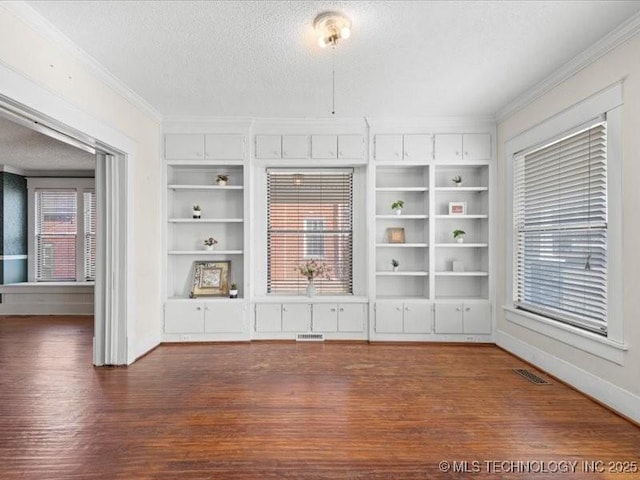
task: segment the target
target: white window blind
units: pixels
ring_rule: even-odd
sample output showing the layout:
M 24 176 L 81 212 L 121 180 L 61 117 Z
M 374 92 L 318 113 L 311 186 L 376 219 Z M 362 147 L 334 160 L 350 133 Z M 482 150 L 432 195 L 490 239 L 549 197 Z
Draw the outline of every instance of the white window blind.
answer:
M 607 197 L 606 122 L 600 121 L 585 129 L 537 149 L 516 155 L 514 159 L 514 209 L 515 247 L 514 304 L 518 308 L 532 312 L 603 335 L 607 335 Z
M 35 229 L 36 281 L 76 281 L 76 250 L 77 228 L 77 192 L 73 189 L 68 190 L 35 190 L 35 212 L 36 222 Z
M 352 278 L 353 218 L 353 173 L 352 169 L 292 171 L 269 169 L 267 175 L 268 229 L 267 234 L 268 254 L 267 293 L 298 294 L 305 292 L 308 280 L 296 271 L 296 266 L 312 258 L 326 263 L 331 267 L 330 279 L 315 279 L 317 293 L 334 294 L 349 294 L 353 292 Z
M 96 205 L 95 192 L 89 191 L 85 191 L 83 195 L 84 205 L 84 276 L 86 281 L 95 281 L 96 256 Z

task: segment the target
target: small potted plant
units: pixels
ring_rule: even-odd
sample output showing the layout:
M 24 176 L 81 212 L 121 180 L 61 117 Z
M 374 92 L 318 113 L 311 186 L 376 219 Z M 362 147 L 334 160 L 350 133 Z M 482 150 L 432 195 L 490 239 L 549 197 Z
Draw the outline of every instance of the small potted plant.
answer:
M 451 180 L 455 185 L 457 187 L 461 187 L 462 185 L 462 177 L 459 175 L 455 175 Z
M 236 299 L 234 298 L 238 298 L 238 288 L 236 283 L 232 283 L 230 287 L 229 294 L 229 298 Z
M 204 240 L 204 244 L 205 250 L 206 250 L 210 251 L 214 249 L 214 246 L 218 243 L 217 240 L 212 237 L 208 237 L 210 238 Z
M 394 272 L 397 272 L 399 267 L 399 261 L 395 259 L 392 259 L 391 261 L 392 267 Z
M 392 203 L 391 208 L 395 211 L 396 215 L 400 215 L 402 213 L 402 209 L 404 205 L 404 201 L 402 200 L 396 200 L 396 201 Z
M 201 207 L 198 205 L 194 205 L 193 208 L 193 218 L 196 219 L 200 219 L 201 217 Z
M 219 174 L 221 175 L 217 175 L 216 182 L 218 186 L 224 186 L 226 185 L 228 180 L 228 176 L 227 175 Z
M 458 243 L 463 243 L 464 241 L 464 236 L 466 233 L 465 231 L 458 229 L 457 229 L 453 231 L 453 237 L 457 242 Z

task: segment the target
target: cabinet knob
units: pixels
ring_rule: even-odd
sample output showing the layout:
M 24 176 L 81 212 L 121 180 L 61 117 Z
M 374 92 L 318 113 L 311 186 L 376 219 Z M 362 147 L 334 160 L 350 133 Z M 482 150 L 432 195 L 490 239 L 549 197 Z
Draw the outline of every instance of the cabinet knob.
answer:
M 337 310 L 335 308 L 330 308 L 332 309 L 329 311 L 334 312 Z
M 465 310 L 465 311 L 469 311 L 472 309 L 470 307 L 466 307 Z
M 466 150 L 464 153 L 465 156 L 468 156 L 468 152 Z
M 329 155 L 331 156 L 335 156 L 335 153 L 333 151 L 329 151 Z
M 405 307 L 405 311 L 410 311 L 410 308 L 409 307 Z
M 399 157 L 400 156 L 399 152 L 396 152 L 394 153 L 396 157 Z
M 405 157 L 409 157 L 410 156 L 409 152 L 405 152 L 404 155 Z
M 196 310 L 198 311 L 201 311 L 202 309 L 202 308 L 198 306 L 197 308 L 196 306 Z
M 209 306 L 205 307 L 205 311 L 209 311 L 209 307 L 207 307 Z
M 460 309 L 462 308 L 458 307 L 457 306 L 456 311 L 460 312 L 462 310 Z
M 284 307 L 281 309 L 285 312 L 288 310 L 286 309 L 288 308 Z
M 339 157 L 343 157 L 343 152 L 341 151 L 338 153 Z
M 339 311 L 342 312 L 344 311 L 344 308 L 340 308 Z
M 458 151 L 456 151 L 455 154 L 456 156 L 460 156 L 460 152 Z
M 400 311 L 403 309 L 401 307 L 397 307 L 397 310 Z

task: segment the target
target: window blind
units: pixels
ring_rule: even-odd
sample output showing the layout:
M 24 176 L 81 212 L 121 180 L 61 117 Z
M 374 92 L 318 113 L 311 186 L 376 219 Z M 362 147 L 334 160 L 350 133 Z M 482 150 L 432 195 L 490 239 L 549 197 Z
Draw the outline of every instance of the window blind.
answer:
M 518 308 L 532 312 L 603 335 L 607 334 L 607 199 L 606 122 L 598 122 L 581 131 L 527 153 L 516 155 L 514 159 L 514 233 L 515 247 L 514 304 Z
M 35 211 L 36 223 L 35 227 L 36 281 L 76 281 L 76 250 L 77 228 L 77 195 L 75 189 L 67 190 L 35 190 Z
M 83 196 L 84 206 L 84 278 L 88 281 L 95 281 L 96 256 L 96 207 L 95 192 L 84 192 Z
M 296 270 L 296 266 L 312 259 L 324 262 L 330 266 L 330 279 L 319 278 L 314 281 L 317 293 L 334 294 L 349 294 L 353 292 L 352 258 L 353 238 L 353 173 L 352 169 L 289 171 L 270 168 L 267 172 L 267 191 L 268 213 L 267 244 L 268 250 L 267 293 L 298 294 L 305 292 L 308 280 Z

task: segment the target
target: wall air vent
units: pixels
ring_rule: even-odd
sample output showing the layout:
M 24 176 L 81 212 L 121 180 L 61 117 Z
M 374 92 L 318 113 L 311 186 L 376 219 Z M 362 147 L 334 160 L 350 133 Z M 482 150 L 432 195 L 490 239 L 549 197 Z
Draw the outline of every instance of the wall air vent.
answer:
M 552 383 L 534 373 L 527 369 L 514 369 L 513 371 L 519 375 L 526 379 L 532 383 L 539 385 L 549 385 Z
M 296 335 L 296 341 L 300 341 L 311 342 L 317 341 L 321 342 L 324 341 L 324 335 L 320 333 L 301 333 Z

